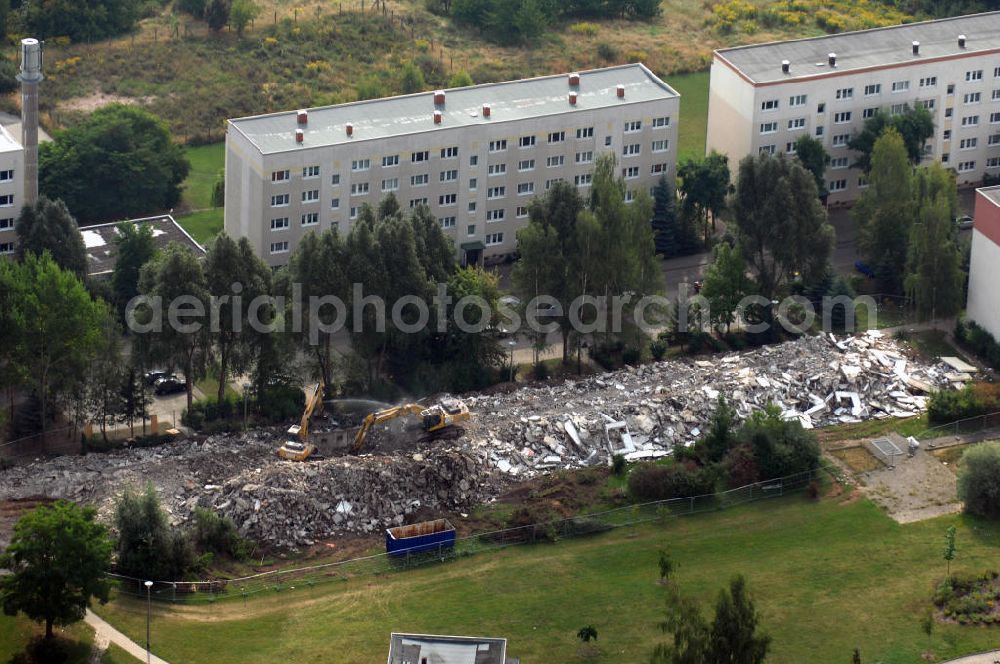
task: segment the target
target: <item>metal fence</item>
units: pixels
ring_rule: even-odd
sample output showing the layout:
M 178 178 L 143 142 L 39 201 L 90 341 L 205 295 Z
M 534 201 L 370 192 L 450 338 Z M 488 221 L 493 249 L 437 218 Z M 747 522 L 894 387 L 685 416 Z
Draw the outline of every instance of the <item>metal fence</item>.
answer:
M 949 436 L 967 435 L 981 432 L 988 429 L 1000 428 L 1000 411 L 988 414 L 959 420 L 925 430 L 915 436 L 919 440 L 927 440 Z
M 677 517 L 721 510 L 738 505 L 781 496 L 803 490 L 824 471 L 817 469 L 712 494 L 686 498 L 679 498 L 634 505 L 558 520 L 475 534 L 457 539 L 454 547 L 416 553 L 402 552 L 392 555 L 384 553 L 312 566 L 270 571 L 238 578 L 180 582 L 156 581 L 147 589 L 145 580 L 108 573 L 122 595 L 153 599 L 173 603 L 203 603 L 231 599 L 247 599 L 263 593 L 280 592 L 346 580 L 356 576 L 385 574 L 517 545 L 541 543 L 591 535 L 622 527 L 658 521 L 664 522 Z

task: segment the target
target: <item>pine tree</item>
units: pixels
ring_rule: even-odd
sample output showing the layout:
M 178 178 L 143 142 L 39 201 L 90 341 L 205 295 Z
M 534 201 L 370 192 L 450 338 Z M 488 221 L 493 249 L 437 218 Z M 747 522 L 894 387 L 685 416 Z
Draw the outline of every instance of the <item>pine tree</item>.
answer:
M 62 200 L 51 200 L 44 196 L 40 196 L 35 206 L 25 206 L 16 221 L 15 228 L 18 238 L 18 254 L 22 259 L 28 252 L 39 256 L 44 252 L 48 251 L 56 265 L 75 274 L 80 280 L 87 276 L 87 260 L 85 246 L 76 221 Z
M 658 181 L 653 193 L 654 202 L 652 224 L 656 249 L 657 253 L 667 257 L 677 256 L 679 252 L 679 237 L 676 204 L 676 195 L 668 179 L 663 175 Z

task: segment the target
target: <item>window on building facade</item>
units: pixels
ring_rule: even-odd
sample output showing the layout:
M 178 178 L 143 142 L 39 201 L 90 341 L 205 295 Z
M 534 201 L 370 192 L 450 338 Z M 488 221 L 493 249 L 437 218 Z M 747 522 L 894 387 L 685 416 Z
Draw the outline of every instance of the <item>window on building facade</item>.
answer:
M 272 218 L 270 224 L 271 231 L 280 231 L 287 230 L 290 226 L 288 217 L 282 217 L 278 218 Z
M 290 176 L 290 171 L 286 169 L 282 170 L 273 171 L 271 175 L 272 182 L 284 182 L 289 180 Z
M 310 226 L 315 225 L 319 223 L 319 213 L 315 212 L 310 213 L 306 213 L 301 216 L 300 221 L 302 226 Z
M 352 165 L 351 170 L 356 172 L 361 171 L 365 171 L 370 169 L 370 159 L 358 159 L 356 160 L 352 160 Z

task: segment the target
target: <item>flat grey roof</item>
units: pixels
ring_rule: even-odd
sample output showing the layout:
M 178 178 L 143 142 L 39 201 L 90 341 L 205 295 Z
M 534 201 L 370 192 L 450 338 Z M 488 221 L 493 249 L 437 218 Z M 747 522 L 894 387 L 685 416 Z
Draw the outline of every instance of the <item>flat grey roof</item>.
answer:
M 420 664 L 425 657 L 428 663 L 439 664 L 509 664 L 506 659 L 506 640 L 501 638 L 470 637 L 393 633 L 391 637 L 388 664 Z
M 716 54 L 723 58 L 755 83 L 769 83 L 882 66 L 915 63 L 933 58 L 976 54 L 1000 48 L 1000 12 L 985 13 L 812 38 L 768 43 L 717 50 Z M 837 53 L 836 68 L 827 65 L 828 53 Z M 790 74 L 784 74 L 781 68 L 782 59 L 790 62 Z M 919 55 L 912 55 L 912 41 L 920 42 Z M 966 35 L 966 48 L 958 47 L 958 35 Z
M 139 226 L 148 225 L 152 227 L 153 239 L 158 249 L 163 249 L 171 242 L 178 242 L 188 247 L 199 257 L 205 255 L 205 249 L 180 226 L 171 215 L 153 217 L 94 225 L 78 228 L 84 241 L 87 258 L 88 276 L 96 276 L 108 274 L 113 271 L 116 260 L 116 246 L 115 241 L 119 234 L 117 227 L 119 223 L 127 223 Z
M 429 131 L 440 131 L 457 127 L 490 124 L 583 110 L 613 107 L 635 103 L 676 98 L 680 95 L 640 63 L 580 72 L 580 86 L 571 89 L 565 74 L 446 90 L 446 103 L 442 106 L 434 105 L 434 91 L 402 96 L 309 109 L 307 125 L 298 125 L 295 111 L 229 120 L 231 126 L 245 136 L 264 154 L 270 154 Z M 569 105 L 568 95 L 573 89 L 579 93 L 576 107 Z M 304 129 L 304 141 L 300 144 L 295 141 L 295 131 L 298 127 Z M 435 110 L 442 111 L 442 124 L 435 125 L 432 118 Z M 482 117 L 482 104 L 491 105 L 491 118 Z M 621 100 L 616 94 L 617 85 L 625 86 L 625 97 Z M 346 135 L 347 123 L 353 124 L 353 139 Z
M 1000 185 L 993 185 L 995 186 L 977 188 L 977 191 L 1000 208 Z

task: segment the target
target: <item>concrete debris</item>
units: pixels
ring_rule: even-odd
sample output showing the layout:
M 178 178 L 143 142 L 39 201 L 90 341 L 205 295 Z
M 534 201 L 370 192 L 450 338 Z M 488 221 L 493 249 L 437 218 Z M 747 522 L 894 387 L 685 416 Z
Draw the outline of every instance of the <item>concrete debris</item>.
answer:
M 335 456 L 309 463 L 280 461 L 274 454 L 284 435 L 281 428 L 210 437 L 202 442 L 182 441 L 160 447 L 44 460 L 0 471 L 0 500 L 38 496 L 67 499 L 98 505 L 100 518 L 109 522 L 115 498 L 123 488 L 153 482 L 174 524 L 187 522 L 198 505 L 232 517 L 243 534 L 276 547 L 295 548 L 341 532 L 376 533 L 385 527 L 399 525 L 416 510 L 463 511 L 501 495 L 510 483 L 555 470 L 610 463 L 613 454 L 622 454 L 631 461 L 669 456 L 677 446 L 690 446 L 706 431 L 720 394 L 728 400 L 741 420 L 772 402 L 784 417 L 810 428 L 874 418 L 915 416 L 926 409 L 927 392 L 961 383 L 962 369 L 943 362 L 930 366 L 906 357 L 894 341 L 874 332 L 855 337 L 817 336 L 707 359 L 666 361 L 545 385 L 523 387 L 508 393 L 464 395 L 473 415 L 461 437 L 357 456 Z

